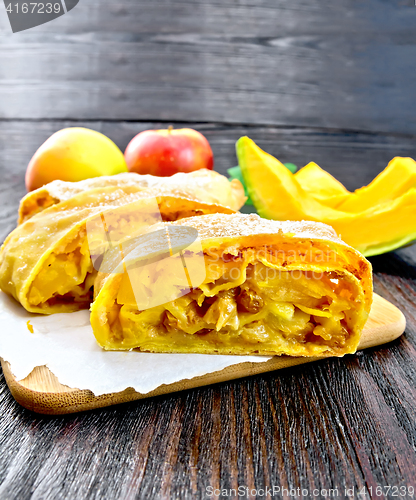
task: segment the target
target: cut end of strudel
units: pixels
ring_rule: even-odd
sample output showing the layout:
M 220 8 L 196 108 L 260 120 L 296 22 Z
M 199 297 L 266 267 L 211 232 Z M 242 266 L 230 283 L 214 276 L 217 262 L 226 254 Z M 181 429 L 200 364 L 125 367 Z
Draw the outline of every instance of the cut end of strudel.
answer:
M 158 235 L 168 234 L 175 235 L 179 226 L 198 233 L 198 238 L 192 245 L 173 248 L 158 260 L 154 257 L 163 246 L 160 241 L 147 242 L 124 257 L 123 269 L 98 279 L 95 289 L 95 300 L 91 309 L 91 323 L 98 343 L 107 350 L 127 350 L 135 348 L 148 352 L 253 355 L 339 356 L 355 352 L 373 300 L 371 264 L 358 252 L 340 240 L 332 228 L 324 224 L 312 222 L 284 222 L 265 220 L 255 215 L 231 214 L 216 214 L 188 218 L 177 222 L 160 224 L 151 229 Z M 181 264 L 186 268 L 186 279 L 180 276 Z

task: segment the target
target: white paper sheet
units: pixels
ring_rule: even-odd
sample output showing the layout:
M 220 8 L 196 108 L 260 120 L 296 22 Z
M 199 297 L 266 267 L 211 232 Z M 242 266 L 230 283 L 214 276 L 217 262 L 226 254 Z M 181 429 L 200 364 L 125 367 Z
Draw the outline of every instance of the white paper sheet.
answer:
M 119 392 L 130 387 L 143 394 L 153 391 L 162 384 L 168 384 L 221 370 L 229 366 L 246 362 L 264 362 L 272 358 L 256 356 L 233 356 L 190 354 L 162 354 L 142 353 L 134 351 L 124 352 L 103 351 L 97 344 L 90 325 L 88 311 L 47 316 L 30 314 L 6 294 L 0 291 L 0 357 L 9 362 L 13 373 L 17 380 L 22 380 L 37 366 L 46 365 L 57 377 L 61 384 L 74 388 L 91 390 L 96 396 L 109 393 Z M 35 333 L 30 332 L 27 325 L 29 319 Z

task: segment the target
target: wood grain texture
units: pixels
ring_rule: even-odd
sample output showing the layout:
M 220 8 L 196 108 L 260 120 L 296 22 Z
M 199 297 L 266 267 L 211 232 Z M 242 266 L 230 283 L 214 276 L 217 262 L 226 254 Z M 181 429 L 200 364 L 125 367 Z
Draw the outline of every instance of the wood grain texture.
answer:
M 83 414 L 51 418 L 39 416 L 20 408 L 7 391 L 1 392 L 3 452 L 0 456 L 0 469 L 3 475 L 0 492 L 4 498 L 28 498 L 33 494 L 41 498 L 100 498 L 109 496 L 118 498 L 205 498 L 205 488 L 209 485 L 226 488 L 241 484 L 259 488 L 269 484 L 290 487 L 321 488 L 412 483 L 414 475 L 415 395 L 410 376 L 414 370 L 409 364 L 408 336 L 415 333 L 412 323 L 406 337 L 386 347 L 346 359 L 332 359 L 301 367 L 251 378 Z
M 347 359 L 332 359 L 248 378 L 79 414 L 52 417 L 37 415 L 21 407 L 12 397 L 3 378 L 0 382 L 0 498 L 8 498 L 130 498 L 207 498 L 206 487 L 232 488 L 240 485 L 259 488 L 274 485 L 289 488 L 345 488 L 377 485 L 415 485 L 416 438 L 416 245 L 371 259 L 375 273 L 375 291 L 400 308 L 407 318 L 406 334 L 386 347 L 373 348 Z M 402 135 L 357 133 L 334 130 L 296 128 L 231 126 L 204 123 L 196 125 L 212 142 L 218 169 L 222 171 L 235 164 L 234 142 L 240 135 L 248 134 L 269 152 L 299 165 L 315 160 L 353 189 L 368 182 L 396 155 L 416 157 L 415 137 Z M 0 121 L 0 241 L 15 226 L 18 202 L 24 191 L 23 179 L 26 166 L 35 149 L 55 130 L 79 123 L 62 120 L 38 121 Z M 79 122 L 108 134 L 122 149 L 134 134 L 146 128 L 159 127 L 159 122 Z
M 45 366 L 37 366 L 25 379 L 18 381 L 14 376 L 9 363 L 1 358 L 1 364 L 6 381 L 14 398 L 24 407 L 41 414 L 57 415 L 89 410 L 132 401 L 171 393 L 259 374 L 317 361 L 326 358 L 309 358 L 282 356 L 276 356 L 264 363 L 243 363 L 231 366 L 220 371 L 162 386 L 147 394 L 141 394 L 130 388 L 121 392 L 96 396 L 89 390 L 81 390 L 62 385 L 54 374 Z M 405 331 L 406 321 L 404 315 L 393 305 L 375 293 L 369 318 L 364 328 L 358 349 L 360 350 L 388 343 L 398 338 Z
M 0 17 L 0 93 L 2 100 L 0 117 L 28 119 L 57 118 L 85 119 L 176 120 L 336 128 L 416 134 L 414 62 L 416 55 L 416 11 L 413 0 L 377 0 L 332 2 L 328 0 L 256 0 L 211 2 L 187 0 L 153 2 L 146 0 L 90 0 L 81 3 L 67 15 L 27 32 L 12 35 L 5 13 Z
M 0 241 L 15 225 L 18 201 L 24 193 L 23 176 L 31 155 L 51 133 L 65 126 L 82 124 L 104 131 L 122 147 L 140 130 L 183 121 L 203 131 L 212 143 L 220 172 L 235 164 L 234 142 L 240 135 L 248 134 L 270 153 L 301 166 L 314 159 L 352 189 L 369 182 L 396 155 L 416 157 L 415 80 L 415 9 L 413 0 L 376 0 L 331 2 L 327 0 L 229 0 L 209 2 L 202 0 L 121 1 L 83 0 L 66 16 L 32 30 L 12 35 L 2 3 L 0 14 Z M 342 499 L 345 487 L 416 485 L 416 246 L 370 259 L 375 269 L 375 291 L 402 309 L 407 319 L 406 334 L 387 346 L 368 350 L 347 359 L 331 359 L 302 366 L 85 413 L 53 417 L 37 415 L 20 407 L 0 378 L 0 499 L 122 499 L 207 498 L 206 486 L 226 488 L 276 486 L 307 489 L 338 488 Z

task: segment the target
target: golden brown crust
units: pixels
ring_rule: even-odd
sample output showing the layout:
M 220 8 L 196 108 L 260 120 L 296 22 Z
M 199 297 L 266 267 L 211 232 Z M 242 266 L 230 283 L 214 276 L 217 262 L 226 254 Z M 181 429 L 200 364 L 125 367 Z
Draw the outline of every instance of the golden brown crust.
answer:
M 256 214 L 245 214 L 237 213 L 229 217 L 225 217 L 221 214 L 215 214 L 208 217 L 195 217 L 172 223 L 173 224 L 187 225 L 197 229 L 201 240 L 219 239 L 229 239 L 247 237 L 253 237 L 264 234 L 277 234 L 296 237 L 296 238 L 315 239 L 329 241 L 347 246 L 337 235 L 334 229 L 326 224 L 310 221 L 280 221 L 264 219 Z
M 229 182 L 227 178 L 214 171 L 202 169 L 191 173 L 179 173 L 169 177 L 158 177 L 150 175 L 141 175 L 133 173 L 124 173 L 112 176 L 105 176 L 88 179 L 77 182 L 54 181 L 26 195 L 21 201 L 19 209 L 19 224 L 48 207 L 66 200 L 81 193 L 92 189 L 109 187 L 134 188 L 138 191 L 149 188 L 161 188 L 167 191 L 185 193 L 199 201 L 227 206 L 233 210 L 238 210 L 244 203 L 246 199 L 241 183 L 237 180 Z

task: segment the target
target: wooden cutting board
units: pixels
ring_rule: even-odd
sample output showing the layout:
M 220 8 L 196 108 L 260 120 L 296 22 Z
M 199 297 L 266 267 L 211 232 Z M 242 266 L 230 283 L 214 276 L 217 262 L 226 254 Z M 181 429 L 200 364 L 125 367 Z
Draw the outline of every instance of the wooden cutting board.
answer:
M 72 413 L 165 394 L 271 371 L 319 360 L 324 358 L 306 358 L 282 356 L 276 356 L 269 361 L 262 363 L 252 363 L 248 362 L 231 366 L 219 371 L 168 385 L 162 385 L 152 392 L 145 394 L 141 394 L 130 388 L 118 393 L 107 394 L 96 397 L 90 390 L 81 390 L 62 385 L 54 374 L 45 366 L 36 367 L 25 379 L 17 381 L 12 373 L 8 362 L 1 359 L 1 363 L 6 381 L 14 398 L 24 407 L 39 413 L 54 415 Z M 359 345 L 359 350 L 384 344 L 397 338 L 404 332 L 406 324 L 404 315 L 392 304 L 378 295 L 374 295 L 373 305 Z

